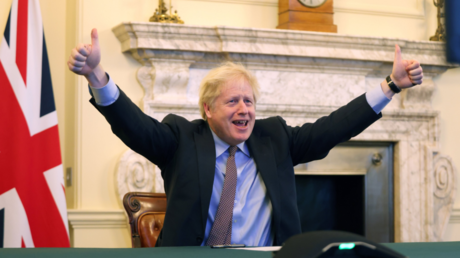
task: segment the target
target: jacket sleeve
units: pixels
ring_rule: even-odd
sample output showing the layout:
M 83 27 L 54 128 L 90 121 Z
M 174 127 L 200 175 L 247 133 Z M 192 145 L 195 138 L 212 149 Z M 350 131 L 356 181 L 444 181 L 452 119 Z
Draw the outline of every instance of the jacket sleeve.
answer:
M 360 133 L 381 117 L 381 113 L 377 115 L 367 102 L 364 94 L 346 105 L 333 112 L 328 116 L 323 117 L 312 123 L 307 123 L 299 127 L 287 127 L 287 131 L 290 141 L 290 150 L 293 164 L 296 165 L 300 163 L 304 163 L 326 157 L 330 150 L 339 143 L 346 141 Z
M 113 133 L 123 141 L 129 148 L 145 157 L 152 162 L 161 168 L 167 164 L 173 156 L 178 145 L 176 137 L 170 125 L 162 123 L 147 115 L 141 110 L 126 96 L 124 92 L 120 90 L 120 94 L 117 100 L 109 106 L 100 106 L 96 104 L 93 97 L 90 101 L 96 108 L 106 119 L 109 123 Z

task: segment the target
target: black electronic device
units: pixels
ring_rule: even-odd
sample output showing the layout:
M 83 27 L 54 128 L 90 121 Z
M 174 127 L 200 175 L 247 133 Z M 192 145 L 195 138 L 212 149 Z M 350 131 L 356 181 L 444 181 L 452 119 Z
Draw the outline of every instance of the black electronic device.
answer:
M 348 258 L 407 258 L 407 257 L 385 246 L 372 242 L 361 236 L 343 231 L 314 231 L 296 235 L 290 238 L 285 242 L 280 250 L 276 253 L 275 258 Z

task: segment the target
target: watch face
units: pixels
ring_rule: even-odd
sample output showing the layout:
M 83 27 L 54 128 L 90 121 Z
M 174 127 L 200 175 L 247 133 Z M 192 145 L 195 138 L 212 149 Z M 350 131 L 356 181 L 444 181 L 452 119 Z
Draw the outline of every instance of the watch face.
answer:
M 313 8 L 316 7 L 318 7 L 324 4 L 327 0 L 298 0 L 299 2 L 305 6 Z

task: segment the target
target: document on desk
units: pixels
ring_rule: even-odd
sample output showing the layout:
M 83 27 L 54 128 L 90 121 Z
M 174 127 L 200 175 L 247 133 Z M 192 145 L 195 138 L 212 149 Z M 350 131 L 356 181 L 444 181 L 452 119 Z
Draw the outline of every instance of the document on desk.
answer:
M 252 247 L 236 248 L 232 248 L 238 250 L 242 250 L 259 251 L 279 251 L 281 248 L 281 246 L 268 246 L 266 247 Z

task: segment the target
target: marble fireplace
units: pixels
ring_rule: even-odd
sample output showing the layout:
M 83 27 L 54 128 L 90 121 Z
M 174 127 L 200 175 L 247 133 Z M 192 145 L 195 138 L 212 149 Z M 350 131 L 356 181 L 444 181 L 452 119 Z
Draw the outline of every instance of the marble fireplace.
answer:
M 438 42 L 414 41 L 391 38 L 361 37 L 322 33 L 227 27 L 223 26 L 213 27 L 131 22 L 125 22 L 112 29 L 121 44 L 121 50 L 132 55 L 142 65 L 137 72 L 137 78 L 145 93 L 142 106 L 145 113 L 159 120 L 171 112 L 192 120 L 200 117 L 198 107 L 198 87 L 201 80 L 209 70 L 226 60 L 242 63 L 255 73 L 261 87 L 261 96 L 256 108 L 257 118 L 279 115 L 283 117 L 289 125 L 294 126 L 313 121 L 329 113 L 370 89 L 377 86 L 391 71 L 395 43 L 401 47 L 404 59 L 417 59 L 422 63 L 425 77 L 423 85 L 404 91 L 395 97 L 383 112 L 382 118 L 350 142 L 392 143 L 394 238 L 395 242 L 440 241 L 451 214 L 456 189 L 456 170 L 449 157 L 438 151 L 439 137 L 438 112 L 432 109 L 431 99 L 436 86 L 432 79 L 452 66 L 445 61 L 443 44 Z M 129 149 L 121 156 L 116 174 L 118 194 L 121 200 L 127 191 L 164 191 L 159 168 Z

